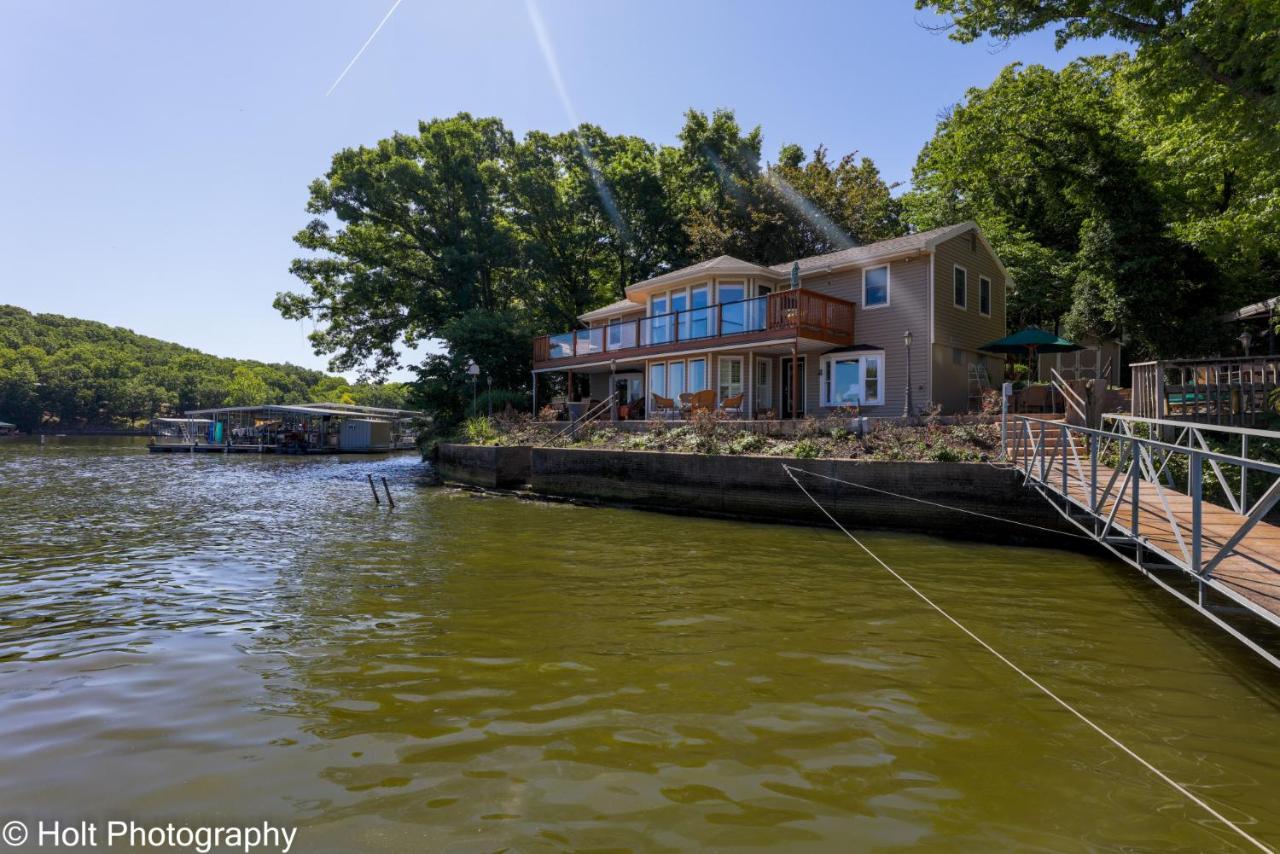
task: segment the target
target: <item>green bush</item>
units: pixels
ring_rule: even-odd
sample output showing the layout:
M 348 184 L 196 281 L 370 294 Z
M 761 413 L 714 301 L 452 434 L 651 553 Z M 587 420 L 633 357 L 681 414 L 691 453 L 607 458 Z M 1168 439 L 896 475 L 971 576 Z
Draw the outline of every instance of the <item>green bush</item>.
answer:
M 792 452 L 794 457 L 808 459 L 817 458 L 821 456 L 822 450 L 818 444 L 810 439 L 804 438 L 797 442 L 794 447 Z
M 766 437 L 760 434 L 752 432 L 743 432 L 728 443 L 726 450 L 731 454 L 737 455 L 758 453 L 766 448 L 769 443 Z
M 924 459 L 935 462 L 960 462 L 964 457 L 960 452 L 946 445 L 936 445 L 929 450 Z
M 471 415 L 478 416 L 485 414 L 489 411 L 490 400 L 492 402 L 492 410 L 496 416 L 511 410 L 520 413 L 528 412 L 530 405 L 530 396 L 527 392 L 514 391 L 503 389 L 494 389 L 490 391 L 483 391 L 478 394 L 475 400 L 474 406 L 468 407 Z
M 463 435 L 469 444 L 485 445 L 498 444 L 499 434 L 492 420 L 487 417 L 475 417 L 467 420 L 463 426 Z

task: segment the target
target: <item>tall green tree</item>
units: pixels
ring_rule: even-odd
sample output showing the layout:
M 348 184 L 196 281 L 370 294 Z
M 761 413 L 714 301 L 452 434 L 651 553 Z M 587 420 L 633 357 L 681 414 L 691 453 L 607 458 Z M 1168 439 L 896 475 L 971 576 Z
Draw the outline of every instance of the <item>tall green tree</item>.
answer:
M 311 337 L 318 351 L 332 354 L 331 365 L 338 371 L 369 367 L 376 374 L 397 364 L 396 345 L 402 341 L 410 345 L 440 334 L 444 322 L 472 309 L 493 310 L 510 306 L 517 262 L 516 242 L 503 208 L 505 164 L 512 153 L 513 138 L 499 120 L 460 115 L 421 123 L 417 134 L 397 134 L 372 146 L 344 150 L 335 155 L 327 175 L 311 184 L 308 210 L 317 217 L 294 238 L 299 245 L 318 254 L 293 261 L 292 270 L 309 288 L 309 293 L 279 293 L 274 304 L 287 319 L 313 318 L 319 322 Z
M 985 36 L 1002 42 L 1045 27 L 1054 27 L 1059 47 L 1076 40 L 1109 35 L 1132 45 L 1135 51 L 1116 76 L 1116 93 L 1122 104 L 1117 129 L 1141 146 L 1145 177 L 1159 199 L 1171 234 L 1201 252 L 1220 269 L 1224 300 L 1237 305 L 1273 295 L 1280 289 L 1280 4 L 1272 0 L 917 0 L 917 8 L 931 7 L 948 17 L 953 38 L 966 43 Z
M 1162 80 L 1162 86 L 1195 89 L 1201 84 L 1213 85 L 1256 110 L 1264 123 L 1274 126 L 1280 119 L 1280 6 L 1272 0 L 915 0 L 918 10 L 930 7 L 949 17 L 953 38 L 968 43 L 986 35 L 1004 41 L 1054 25 L 1059 48 L 1073 40 L 1109 36 L 1134 44 L 1145 63 L 1144 72 Z
M 1013 275 L 1015 287 L 1008 306 L 1012 323 L 1062 324 L 1072 334 L 1127 332 L 1138 346 L 1166 355 L 1179 355 L 1206 345 L 1193 332 L 1215 328 L 1204 319 L 1223 307 L 1214 266 L 1192 247 L 1170 235 L 1158 193 L 1146 177 L 1142 146 L 1122 132 L 1123 112 L 1114 90 L 1124 58 L 1077 60 L 1058 73 L 1040 66 L 1008 66 L 988 89 L 970 90 L 965 101 L 943 118 L 933 139 L 921 151 L 914 174 L 914 190 L 903 200 L 911 220 L 920 229 L 974 217 L 988 231 Z

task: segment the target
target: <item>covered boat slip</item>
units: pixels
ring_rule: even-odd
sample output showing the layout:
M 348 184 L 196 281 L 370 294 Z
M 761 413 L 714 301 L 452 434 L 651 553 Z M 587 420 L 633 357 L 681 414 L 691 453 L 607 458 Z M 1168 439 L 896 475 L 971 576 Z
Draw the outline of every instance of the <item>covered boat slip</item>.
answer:
M 301 404 L 275 404 L 194 410 L 181 417 L 153 419 L 153 436 L 148 450 L 155 452 L 287 453 L 294 454 L 377 453 L 415 449 L 417 431 L 426 417 L 422 412 L 336 403 L 322 402 Z

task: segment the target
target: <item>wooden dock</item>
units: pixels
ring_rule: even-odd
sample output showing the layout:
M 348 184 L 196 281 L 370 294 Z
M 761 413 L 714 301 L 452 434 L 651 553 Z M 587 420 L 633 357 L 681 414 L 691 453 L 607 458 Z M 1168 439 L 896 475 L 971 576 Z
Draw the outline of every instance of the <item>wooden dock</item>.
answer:
M 1196 587 L 1195 607 L 1213 612 L 1215 602 L 1243 609 L 1280 628 L 1280 527 L 1264 520 L 1280 496 L 1280 466 L 1213 453 L 1200 446 L 1180 447 L 1159 440 L 1073 426 L 1047 418 L 1018 418 L 1006 442 L 1006 457 L 1037 489 L 1088 535 L 1123 559 L 1149 574 L 1173 571 Z M 1242 465 L 1245 471 L 1264 471 L 1273 476 L 1271 485 L 1252 503 L 1234 496 L 1222 501 L 1211 501 L 1201 488 L 1203 476 L 1195 474 L 1207 465 L 1219 475 L 1231 465 Z M 1168 459 L 1180 455 L 1191 457 L 1185 484 L 1175 485 L 1167 467 Z M 1278 665 L 1280 661 L 1268 651 L 1257 650 Z

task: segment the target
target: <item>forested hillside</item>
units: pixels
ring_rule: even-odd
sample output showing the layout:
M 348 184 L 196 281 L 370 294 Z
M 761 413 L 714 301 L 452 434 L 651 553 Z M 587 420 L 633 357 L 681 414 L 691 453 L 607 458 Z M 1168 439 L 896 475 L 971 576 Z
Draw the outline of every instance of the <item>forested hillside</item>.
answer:
M 43 424 L 63 427 L 124 426 L 143 421 L 154 414 L 214 406 L 323 400 L 382 406 L 404 406 L 406 387 L 401 384 L 349 384 L 345 379 L 297 366 L 218 357 L 98 322 L 50 314 L 35 314 L 14 306 L 0 305 L 0 419 L 31 431 Z

